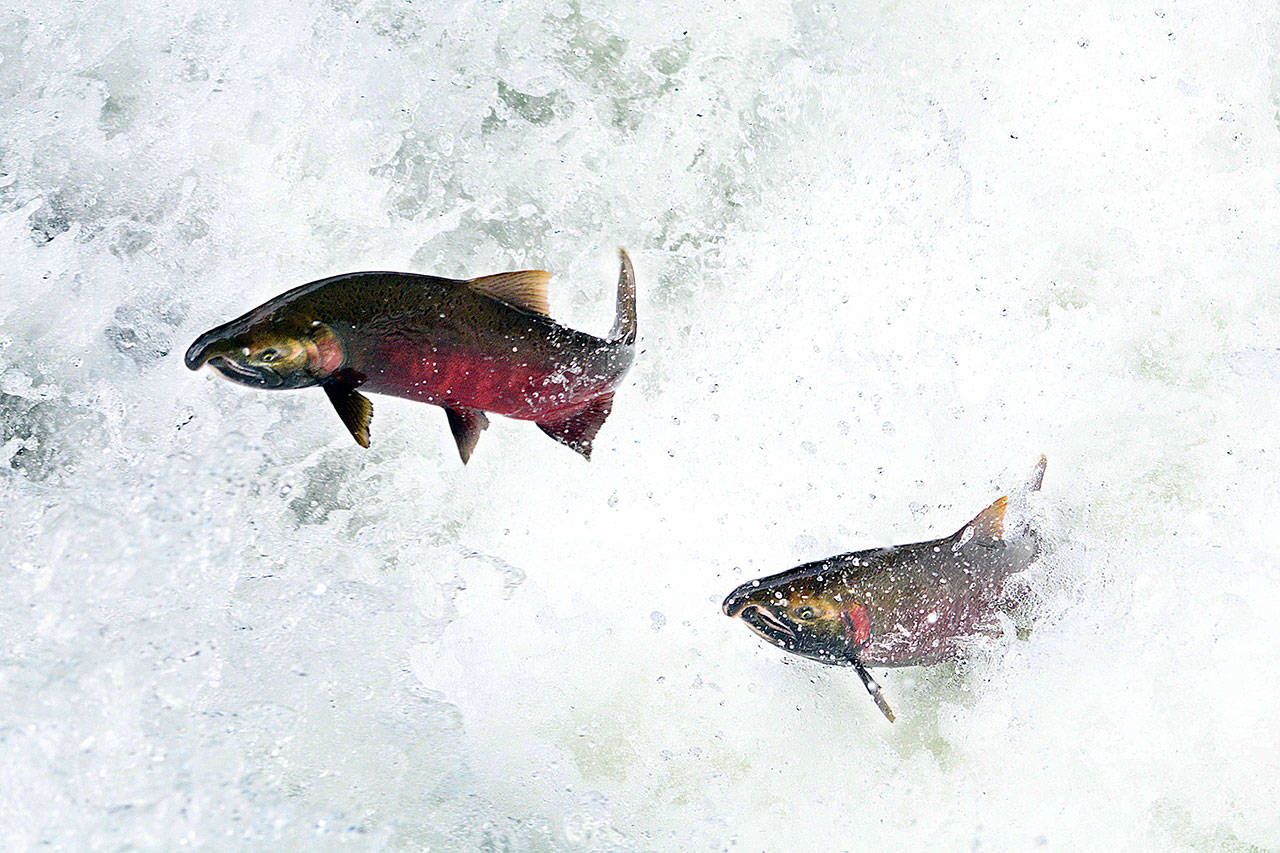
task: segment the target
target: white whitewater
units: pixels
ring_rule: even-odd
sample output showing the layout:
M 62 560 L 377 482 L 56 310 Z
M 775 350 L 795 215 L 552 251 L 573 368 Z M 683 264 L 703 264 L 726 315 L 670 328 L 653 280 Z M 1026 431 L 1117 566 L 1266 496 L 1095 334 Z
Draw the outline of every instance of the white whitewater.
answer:
M 1280 849 L 1279 563 L 1274 532 L 1280 505 L 1280 20 L 1264 3 L 936 4 L 687 3 L 52 1 L 0 15 L 0 821 L 10 849 L 953 850 Z M 201 332 L 296 284 L 342 271 L 392 268 L 460 278 L 534 266 L 553 270 L 552 311 L 562 322 L 602 335 L 612 323 L 617 246 L 629 249 L 639 275 L 641 352 L 587 463 L 528 424 L 496 418 L 463 469 L 441 410 L 377 397 L 371 450 L 356 447 L 320 392 L 258 393 L 183 367 L 182 351 Z M 947 535 L 1023 476 L 1042 452 L 1050 462 L 1038 510 L 1054 550 L 1027 578 L 1042 616 L 1031 638 L 984 645 L 967 667 L 876 671 L 899 717 L 888 725 L 851 672 L 787 658 L 720 613 L 720 600 L 741 581 L 846 550 Z

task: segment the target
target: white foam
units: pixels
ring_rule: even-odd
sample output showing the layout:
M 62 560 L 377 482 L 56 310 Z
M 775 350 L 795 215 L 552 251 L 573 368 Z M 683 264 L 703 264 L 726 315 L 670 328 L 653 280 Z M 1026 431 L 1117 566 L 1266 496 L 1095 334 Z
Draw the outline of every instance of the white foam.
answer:
M 712 6 L 565 4 L 217 3 L 57 3 L 0 21 L 0 530 L 0 825 L 16 848 L 140 846 L 675 849 L 849 847 L 916 849 L 947 838 L 962 847 L 1280 847 L 1278 693 L 1265 674 L 1277 656 L 1275 399 L 1277 163 L 1275 11 L 1244 3 L 1132 7 L 901 4 L 861 9 L 761 2 Z M 184 368 L 181 354 L 197 334 L 302 281 L 356 268 L 400 268 L 460 277 L 533 267 L 553 269 L 552 313 L 596 334 L 611 326 L 618 245 L 637 262 L 642 353 L 587 464 L 528 425 L 496 419 L 464 470 L 439 410 L 378 397 L 370 451 L 355 447 L 319 392 L 257 393 Z M 842 551 L 949 534 L 1024 476 L 1042 451 L 1050 460 L 1039 508 L 1055 555 L 1028 579 L 1044 617 L 1029 641 L 998 644 L 966 668 L 876 672 L 899 722 L 882 720 L 852 671 L 793 660 L 720 613 L 722 597 L 744 581 Z

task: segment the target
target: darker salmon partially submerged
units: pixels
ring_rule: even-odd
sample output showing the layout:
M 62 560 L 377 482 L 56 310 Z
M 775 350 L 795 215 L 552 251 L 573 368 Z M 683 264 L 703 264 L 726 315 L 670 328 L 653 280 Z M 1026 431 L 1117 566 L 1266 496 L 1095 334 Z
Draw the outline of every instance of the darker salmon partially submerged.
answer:
M 1001 497 L 952 536 L 927 542 L 841 554 L 742 585 L 727 597 L 722 608 L 728 616 L 742 619 L 757 635 L 790 652 L 828 664 L 853 666 L 883 713 L 892 722 L 893 716 L 866 667 L 927 665 L 962 658 L 973 637 L 1002 632 L 997 614 L 1001 612 L 1006 578 L 1027 568 L 1039 553 L 1039 536 L 1029 527 L 1008 535 L 1004 523 L 1009 498 Z M 1023 494 L 1040 489 L 1047 461 L 1042 456 Z
M 186 365 L 194 371 L 209 363 L 234 382 L 262 388 L 322 387 L 357 442 L 368 447 L 372 404 L 360 391 L 403 397 L 444 407 L 464 464 L 488 423 L 485 411 L 535 422 L 544 432 L 590 459 L 594 437 L 611 411 L 614 393 L 633 362 L 637 330 L 634 271 L 626 252 L 622 251 L 615 326 L 606 340 L 561 326 L 548 316 L 545 271 L 522 271 L 463 281 L 395 272 L 366 272 L 341 275 L 299 286 L 200 336 L 186 353 Z

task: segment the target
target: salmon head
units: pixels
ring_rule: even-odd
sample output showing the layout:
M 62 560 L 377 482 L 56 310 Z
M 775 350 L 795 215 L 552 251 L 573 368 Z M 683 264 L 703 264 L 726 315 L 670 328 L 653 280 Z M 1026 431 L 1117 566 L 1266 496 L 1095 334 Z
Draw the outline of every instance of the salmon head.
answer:
M 847 585 L 841 582 L 838 570 L 806 568 L 744 583 L 727 597 L 722 607 L 727 616 L 740 619 L 754 632 L 770 643 L 792 653 L 829 664 L 849 664 L 871 636 L 871 622 L 868 608 Z
M 295 389 L 319 384 L 340 368 L 344 359 L 341 343 L 333 331 L 322 323 L 272 315 L 262 317 L 250 314 L 214 328 L 197 338 L 185 354 L 185 365 L 193 371 L 207 364 L 237 383 L 263 389 Z

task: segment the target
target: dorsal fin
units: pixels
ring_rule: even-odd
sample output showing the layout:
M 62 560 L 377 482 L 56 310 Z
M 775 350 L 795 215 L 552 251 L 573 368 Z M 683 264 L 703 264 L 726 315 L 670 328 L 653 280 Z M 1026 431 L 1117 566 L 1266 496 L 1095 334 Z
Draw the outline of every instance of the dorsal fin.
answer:
M 1002 540 L 1004 535 L 1004 518 L 1008 503 L 1008 496 L 1000 498 L 984 510 L 959 532 L 958 537 L 963 540 L 971 538 L 981 541 L 993 541 Z
M 549 272 L 541 270 L 528 270 L 504 273 L 476 278 L 465 282 L 466 286 L 475 291 L 523 310 L 543 316 L 549 316 L 549 308 L 547 300 L 547 284 L 551 276 Z

